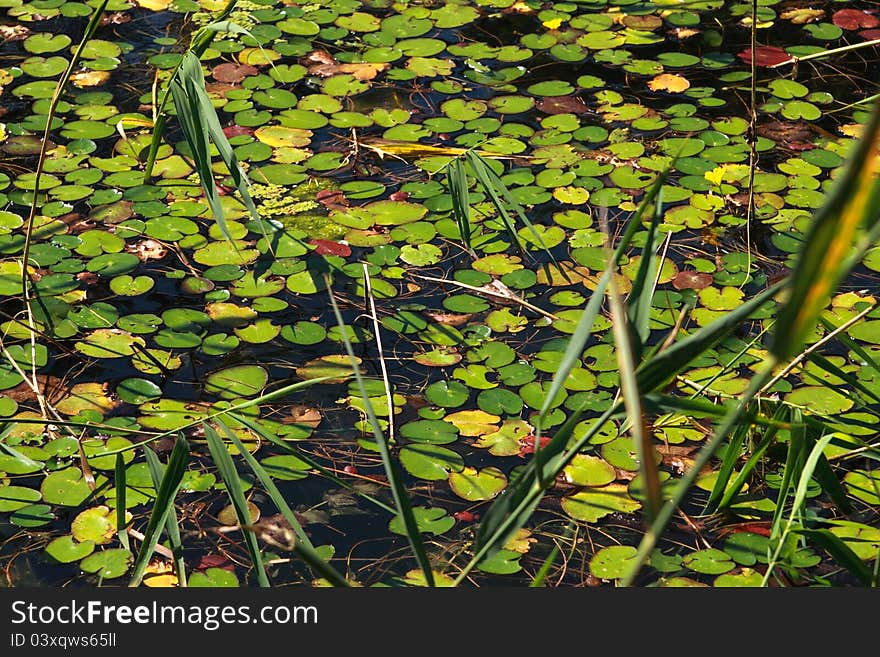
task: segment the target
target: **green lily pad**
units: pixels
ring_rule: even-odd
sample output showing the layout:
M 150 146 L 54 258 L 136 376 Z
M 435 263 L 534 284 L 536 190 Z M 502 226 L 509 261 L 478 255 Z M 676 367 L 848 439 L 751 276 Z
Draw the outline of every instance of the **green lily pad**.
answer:
M 457 381 L 436 381 L 427 387 L 425 391 L 425 397 L 433 404 L 446 408 L 453 408 L 458 407 L 465 403 L 469 397 L 470 393 L 467 387 Z
M 116 394 L 125 402 L 132 404 L 138 405 L 161 397 L 162 392 L 160 387 L 151 381 L 141 378 L 128 378 L 119 383 L 116 388 Z
M 580 491 L 572 496 L 563 498 L 562 503 L 563 510 L 572 518 L 586 522 L 595 522 L 615 512 L 624 513 L 632 513 L 641 508 L 641 504 L 629 496 L 626 485 L 620 484 L 609 484 L 608 486 Z
M 567 482 L 577 486 L 601 487 L 611 483 L 616 477 L 614 467 L 600 458 L 579 453 L 564 470 L 564 475 Z
M 844 475 L 844 484 L 849 494 L 871 505 L 880 505 L 880 470 L 854 470 Z
M 292 481 L 306 478 L 311 467 L 309 464 L 293 455 L 278 455 L 264 458 L 261 462 L 267 473 L 275 479 Z
M 79 541 L 71 535 L 64 535 L 54 539 L 46 546 L 45 551 L 51 558 L 60 563 L 71 563 L 84 558 L 91 554 L 95 548 L 95 544 L 92 540 Z
M 80 567 L 84 572 L 95 574 L 103 579 L 113 579 L 124 575 L 128 570 L 133 560 L 132 554 L 127 550 L 120 548 L 116 548 L 96 552 L 87 557 L 80 562 Z
M 850 397 L 825 386 L 802 386 L 787 394 L 786 399 L 787 403 L 803 406 L 810 411 L 830 415 L 841 413 L 851 408 L 854 403 Z
M 206 378 L 205 389 L 209 393 L 218 395 L 224 399 L 234 399 L 240 397 L 251 397 L 259 394 L 265 386 L 268 380 L 268 373 L 266 369 L 257 365 L 242 365 L 230 367 L 213 373 Z
M 29 52 L 37 54 L 60 51 L 66 48 L 71 44 L 72 40 L 67 34 L 34 33 L 25 39 L 23 44 L 25 49 Z
M 880 547 L 880 528 L 853 521 L 836 520 L 829 530 L 844 542 L 861 560 L 876 560 Z
M 403 425 L 400 430 L 401 436 L 413 441 L 421 443 L 439 444 L 443 444 L 455 442 L 458 437 L 458 430 L 456 426 L 448 422 L 440 420 L 416 420 Z
M 10 485 L 0 486 L 0 512 L 8 512 L 18 510 L 41 500 L 42 497 L 41 492 L 27 487 Z
M 14 510 L 9 517 L 10 522 L 17 526 L 24 528 L 31 528 L 40 527 L 48 524 L 54 520 L 54 516 L 51 507 L 45 504 L 31 504 Z
M 105 506 L 99 506 L 81 511 L 74 519 L 71 526 L 73 538 L 81 542 L 90 541 L 97 545 L 102 545 L 110 542 L 116 533 L 115 512 Z
M 332 377 L 326 383 L 340 383 L 344 382 L 353 376 L 352 363 L 348 355 L 329 355 L 317 358 L 307 362 L 303 366 L 296 368 L 296 372 L 297 376 L 303 379 L 309 379 L 325 377 Z M 359 366 L 361 360 L 356 358 L 356 362 Z
M 444 509 L 437 507 L 432 507 L 417 506 L 412 508 L 418 529 L 422 533 L 427 533 L 435 535 L 441 535 L 447 532 L 455 525 L 455 519 L 448 515 Z M 403 520 L 399 516 L 395 516 L 389 523 L 389 530 L 394 533 L 405 536 L 407 535 Z
M 222 568 L 208 568 L 202 572 L 196 572 L 190 575 L 187 582 L 188 587 L 205 588 L 231 588 L 238 587 L 239 583 L 235 573 L 229 571 Z
M 118 329 L 107 328 L 94 330 L 81 341 L 76 343 L 76 347 L 83 355 L 94 358 L 117 358 L 131 355 L 135 353 L 135 346 L 144 347 L 146 343 L 142 338 Z
M 683 563 L 687 568 L 699 573 L 713 575 L 718 575 L 728 572 L 734 568 L 735 564 L 727 553 L 721 550 L 715 549 L 704 549 L 693 552 L 684 558 Z
M 618 579 L 624 576 L 629 570 L 637 551 L 633 546 L 617 545 L 603 548 L 596 552 L 590 560 L 590 571 L 593 576 L 602 579 Z
M 446 480 L 450 473 L 463 471 L 464 461 L 460 455 L 449 449 L 429 444 L 412 444 L 402 448 L 399 455 L 400 460 L 405 470 L 415 477 L 431 481 Z
M 44 501 L 51 504 L 74 507 L 81 505 L 91 494 L 91 490 L 80 469 L 75 467 L 72 467 L 50 473 L 42 481 L 40 489 Z
M 460 472 L 454 472 L 449 475 L 449 484 L 453 492 L 460 497 L 469 501 L 481 501 L 491 499 L 498 495 L 507 485 L 507 479 L 503 472 L 497 468 L 489 466 L 478 471 L 475 467 L 466 467 Z

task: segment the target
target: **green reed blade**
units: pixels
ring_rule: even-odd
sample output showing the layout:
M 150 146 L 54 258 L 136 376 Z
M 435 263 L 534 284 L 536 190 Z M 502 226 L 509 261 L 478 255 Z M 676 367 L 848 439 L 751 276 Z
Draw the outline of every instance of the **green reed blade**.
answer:
M 205 435 L 210 453 L 227 490 L 228 496 L 236 514 L 237 520 L 256 573 L 259 586 L 265 588 L 270 586 L 258 540 L 253 530 L 249 528 L 251 521 L 250 513 L 247 503 L 235 465 L 223 440 L 211 426 L 205 424 Z
M 814 215 L 791 277 L 791 283 L 787 300 L 779 312 L 770 351 L 781 363 L 800 351 L 808 333 L 812 331 L 832 292 L 847 273 L 850 263 L 847 256 L 856 240 L 859 230 L 868 228 L 880 221 L 880 187 L 877 177 L 880 161 L 876 154 L 880 148 L 880 104 L 877 104 L 841 175 L 837 178 L 824 203 Z
M 273 503 L 290 525 L 297 537 L 293 550 L 305 563 L 335 586 L 346 587 L 350 586 L 349 582 L 322 558 L 315 550 L 310 540 L 281 492 L 275 484 L 271 477 L 262 466 L 247 449 L 240 439 L 221 421 L 217 419 L 217 423 L 226 436 L 235 446 L 248 465 L 260 481 Z
M 168 536 L 174 558 L 174 566 L 180 587 L 187 587 L 185 564 L 183 558 L 183 547 L 180 535 L 178 517 L 173 505 L 168 512 L 165 524 L 165 530 Z M 165 472 L 165 467 L 152 449 L 146 448 L 145 455 L 154 486 L 158 491 Z
M 844 541 L 827 529 L 794 528 L 792 531 L 807 538 L 812 543 L 822 548 L 831 555 L 833 559 L 851 574 L 858 579 L 861 584 L 867 587 L 875 587 L 874 580 L 871 572 L 862 560 Z
M 132 577 L 129 583 L 129 587 L 136 587 L 140 585 L 147 566 L 157 544 L 162 530 L 173 507 L 176 496 L 179 490 L 189 457 L 189 445 L 181 435 L 175 443 L 166 469 L 159 486 L 139 553 L 134 565 Z
M 344 347 L 350 359 L 352 370 L 361 396 L 364 402 L 365 409 L 393 496 L 397 514 L 402 519 L 412 552 L 424 575 L 427 586 L 431 587 L 435 585 L 433 572 L 414 516 L 410 499 L 402 480 L 401 472 L 393 459 L 366 390 L 363 378 L 352 346 L 345 329 L 345 324 L 332 290 L 330 276 L 325 274 L 325 280 L 332 308 L 342 336 Z

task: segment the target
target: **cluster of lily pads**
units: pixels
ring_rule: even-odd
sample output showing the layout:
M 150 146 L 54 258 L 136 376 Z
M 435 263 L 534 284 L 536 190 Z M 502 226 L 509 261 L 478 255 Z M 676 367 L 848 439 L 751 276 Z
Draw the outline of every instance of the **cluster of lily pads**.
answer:
M 224 419 L 275 479 L 286 483 L 317 476 L 310 462 L 267 446 L 263 433 L 312 450 L 335 414 L 356 419 L 344 442 L 353 462 L 371 462 L 375 445 L 362 431 L 366 403 L 354 385 L 344 340 L 359 348 L 370 403 L 386 430 L 394 429 L 394 452 L 414 487 L 418 527 L 441 543 L 456 541 L 480 505 L 501 494 L 515 469 L 535 451 L 537 417 L 578 320 L 607 263 L 603 223 L 625 220 L 663 171 L 661 231 L 670 236 L 650 314 L 655 337 L 712 323 L 789 266 L 836 170 L 854 144 L 866 112 L 851 103 L 869 94 L 815 59 L 797 69 L 792 60 L 877 37 L 872 7 L 787 9 L 762 1 L 757 18 L 760 43 L 795 33 L 797 44 L 758 52 L 756 130 L 750 131 L 748 99 L 752 78 L 743 49 L 751 22 L 750 3 L 595 2 L 323 0 L 301 5 L 273 0 L 239 1 L 230 19 L 243 29 L 219 34 L 202 56 L 209 95 L 235 153 L 248 174 L 260 221 L 252 219 L 219 159 L 214 170 L 228 229 L 225 235 L 209 209 L 187 145 L 172 124 L 149 179 L 143 173 L 155 118 L 156 92 L 179 63 L 184 42 L 156 30 L 196 30 L 225 5 L 215 0 L 110 0 L 102 29 L 89 41 L 53 120 L 28 251 L 27 308 L 20 274 L 28 213 L 36 185 L 34 169 L 52 96 L 75 46 L 72 36 L 98 2 L 0 0 L 6 11 L 0 73 L 0 323 L 3 351 L 0 367 L 0 509 L 5 535 L 42 537 L 47 558 L 110 581 L 129 572 L 133 552 L 116 532 L 116 454 L 124 455 L 127 506 L 136 527 L 157 493 L 137 443 L 184 433 L 198 441 L 201 423 L 291 380 L 325 379 L 337 404 L 304 421 L 301 408 L 276 401 L 242 410 L 259 429 Z M 836 371 L 809 362 L 768 390 L 787 404 L 820 416 L 844 436 L 870 435 L 877 419 L 878 372 L 862 365 L 878 355 L 880 314 L 874 311 L 848 331 L 850 346 L 828 357 Z M 769 543 L 762 524 L 772 512 L 782 464 L 774 461 L 755 491 L 744 488 L 732 509 L 748 529 L 729 532 L 702 549 L 658 549 L 651 560 L 653 583 L 759 585 Z M 635 447 L 618 422 L 609 421 L 563 472 L 559 515 L 585 527 L 637 517 L 644 501 Z M 611 405 L 619 385 L 610 319 L 600 315 L 591 341 L 540 424 L 546 435 L 585 403 L 596 417 Z M 727 339 L 676 380 L 679 393 L 725 399 L 741 394 L 764 353 L 760 336 L 774 322 L 772 307 L 754 316 L 754 333 Z M 468 244 L 456 221 L 444 166 L 470 148 L 482 155 L 533 222 L 511 234 L 485 190 L 472 186 Z M 860 462 L 843 480 L 864 511 L 832 529 L 865 560 L 878 558 L 877 471 Z M 671 484 L 708 428 L 683 415 L 668 415 L 656 424 L 657 453 Z M 825 318 L 837 327 L 877 301 L 865 282 L 880 266 L 880 249 L 866 257 L 860 287 L 835 296 Z M 522 572 L 522 555 L 547 551 L 535 530 L 524 530 L 480 568 L 496 575 Z M 617 580 L 636 549 L 601 538 L 596 552 L 584 556 L 597 580 Z M 205 459 L 186 472 L 180 500 L 217 499 L 224 488 Z M 235 584 L 237 578 L 208 560 L 189 585 Z M 804 548 L 788 559 L 790 569 L 824 573 L 818 552 Z M 628 293 L 642 257 L 635 248 L 622 264 L 617 287 Z M 338 325 L 326 308 L 330 292 L 343 302 L 347 324 Z M 392 371 L 390 395 L 375 365 L 381 357 Z M 365 313 L 370 296 L 377 305 L 379 332 Z M 717 472 L 705 472 L 696 486 L 711 491 Z M 404 532 L 399 519 L 391 519 L 388 540 Z M 58 413 L 48 426 L 40 396 Z

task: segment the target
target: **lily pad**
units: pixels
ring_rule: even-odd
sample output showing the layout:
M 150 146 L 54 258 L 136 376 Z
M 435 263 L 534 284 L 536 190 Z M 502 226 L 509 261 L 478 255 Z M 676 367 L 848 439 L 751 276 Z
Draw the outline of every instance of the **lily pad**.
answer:
M 93 573 L 103 579 L 113 579 L 124 575 L 128 570 L 133 560 L 132 554 L 127 550 L 120 548 L 115 548 L 96 552 L 87 557 L 80 562 L 80 568 L 87 573 Z
M 569 497 L 563 498 L 562 503 L 563 510 L 572 518 L 586 522 L 595 522 L 615 512 L 624 513 L 632 513 L 641 508 L 641 504 L 629 496 L 626 484 L 610 484 L 604 487 L 583 490 Z
M 268 380 L 268 373 L 266 369 L 257 365 L 241 365 L 224 369 L 213 373 L 208 376 L 205 383 L 205 390 L 210 393 L 219 395 L 222 399 L 232 399 L 240 397 L 251 397 L 259 394 L 265 386 Z
M 92 540 L 79 541 L 71 535 L 64 535 L 54 539 L 46 546 L 45 551 L 51 558 L 60 563 L 71 563 L 84 558 L 91 554 L 95 548 L 95 544 Z
M 590 571 L 593 576 L 602 579 L 618 579 L 624 576 L 629 570 L 636 553 L 636 548 L 629 546 L 619 545 L 602 548 L 590 559 Z
M 401 463 L 406 471 L 418 478 L 433 481 L 446 480 L 450 473 L 463 471 L 464 461 L 460 455 L 449 449 L 429 444 L 412 444 L 402 448 L 399 455 Z
M 431 507 L 417 506 L 412 508 L 418 529 L 422 533 L 427 533 L 435 535 L 441 535 L 447 532 L 455 525 L 455 519 L 448 515 L 444 509 L 437 507 Z M 398 515 L 389 522 L 389 530 L 394 533 L 405 536 L 407 535 L 406 529 L 402 520 Z
M 507 485 L 507 479 L 503 472 L 497 468 L 489 466 L 481 470 L 471 467 L 465 467 L 459 472 L 454 472 L 449 475 L 449 484 L 453 492 L 460 497 L 469 501 L 480 501 L 492 499 L 498 495 Z
M 110 542 L 116 532 L 115 512 L 105 506 L 98 506 L 83 511 L 74 518 L 71 527 L 73 538 L 81 542 L 90 541 L 97 545 L 102 545 Z

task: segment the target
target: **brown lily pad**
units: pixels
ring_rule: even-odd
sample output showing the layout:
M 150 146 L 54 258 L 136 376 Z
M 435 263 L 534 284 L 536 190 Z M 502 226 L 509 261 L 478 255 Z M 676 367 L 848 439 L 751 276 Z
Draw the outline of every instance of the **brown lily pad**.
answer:
M 579 97 L 570 95 L 566 96 L 546 97 L 539 100 L 536 104 L 537 109 L 547 114 L 565 114 L 569 113 L 576 114 L 585 114 L 588 110 L 586 103 Z
M 248 64 L 242 64 L 227 62 L 215 66 L 212 70 L 212 75 L 215 80 L 222 83 L 236 84 L 242 81 L 247 77 L 257 75 L 259 71 L 256 67 Z
M 700 272 L 693 270 L 681 270 L 672 281 L 673 285 L 677 290 L 688 289 L 700 290 L 709 287 L 715 278 L 710 273 Z

